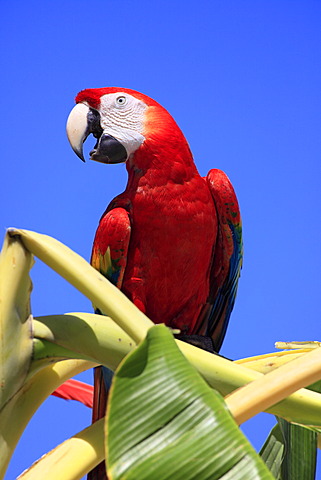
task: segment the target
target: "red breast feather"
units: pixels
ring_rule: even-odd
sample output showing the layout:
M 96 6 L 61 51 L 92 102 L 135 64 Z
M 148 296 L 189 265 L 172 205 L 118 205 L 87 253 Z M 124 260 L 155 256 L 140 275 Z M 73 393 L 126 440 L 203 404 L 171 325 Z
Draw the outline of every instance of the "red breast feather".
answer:
M 209 290 L 209 274 L 217 231 L 217 221 L 214 203 L 205 180 L 198 174 L 188 145 L 182 133 L 168 112 L 156 104 L 148 108 L 144 132 L 146 140 L 127 165 L 129 177 L 127 188 L 123 194 L 118 197 L 116 202 L 131 204 L 131 234 L 127 262 L 122 289 L 134 303 L 156 323 L 165 323 L 172 327 L 180 328 L 183 333 L 192 333 L 199 313 L 208 296 Z

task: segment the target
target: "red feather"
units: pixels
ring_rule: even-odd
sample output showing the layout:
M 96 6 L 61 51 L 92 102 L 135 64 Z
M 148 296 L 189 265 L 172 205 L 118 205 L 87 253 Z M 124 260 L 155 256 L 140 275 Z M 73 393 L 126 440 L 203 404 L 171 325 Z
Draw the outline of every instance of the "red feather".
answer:
M 143 101 L 149 106 L 153 105 L 159 108 L 163 108 L 157 102 L 146 95 L 128 88 L 110 87 L 103 88 L 85 89 L 78 93 L 75 99 L 76 103 L 87 102 L 92 108 L 98 109 L 101 101 L 101 97 L 108 94 L 120 92 L 124 92 L 130 94 Z
M 54 391 L 51 395 L 67 400 L 74 400 L 78 401 L 82 403 L 87 407 L 92 408 L 93 404 L 93 386 L 76 380 L 72 379 L 68 380 Z

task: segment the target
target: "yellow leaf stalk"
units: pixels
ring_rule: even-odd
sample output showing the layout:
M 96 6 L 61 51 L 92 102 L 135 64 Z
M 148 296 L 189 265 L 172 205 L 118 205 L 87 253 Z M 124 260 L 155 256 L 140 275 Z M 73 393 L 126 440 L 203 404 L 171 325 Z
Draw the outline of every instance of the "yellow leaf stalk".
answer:
M 0 460 L 0 478 L 2 478 L 6 470 L 9 461 L 19 439 L 29 421 L 39 407 L 48 396 L 66 380 L 79 373 L 89 368 L 92 368 L 95 364 L 81 360 L 67 360 L 49 366 L 41 370 L 31 377 L 13 397 L 7 403 L 2 409 L 0 413 L 0 449 L 1 453 Z
M 64 442 L 48 453 L 40 459 L 21 475 L 16 479 L 23 480 L 79 480 L 89 471 L 101 462 L 104 458 L 104 420 L 103 418 Z
M 238 390 L 226 398 L 226 402 L 230 410 L 238 424 L 242 423 L 258 413 L 266 410 L 274 405 L 274 411 L 278 408 L 281 401 L 288 397 L 287 402 L 295 396 L 298 397 L 307 394 L 300 389 L 315 382 L 321 378 L 321 349 L 317 348 L 291 361 L 268 373 L 264 376 Z M 284 414 L 282 416 L 290 421 L 293 420 L 290 415 Z M 286 400 L 281 403 L 286 403 Z
M 80 256 L 54 238 L 27 230 L 9 229 L 9 236 L 19 237 L 26 248 L 78 289 L 81 292 L 103 313 L 113 318 L 122 329 L 136 342 L 142 341 L 145 337 L 148 329 L 154 325 L 152 321 L 145 316 L 141 311 L 110 282 L 91 266 Z
M 29 271 L 33 263 L 32 255 L 26 250 L 16 237 L 11 238 L 7 236 L 0 256 L 0 409 L 23 384 L 28 372 L 32 353 L 32 325 L 30 313 L 30 304 L 29 300 L 31 288 L 31 282 L 29 276 Z

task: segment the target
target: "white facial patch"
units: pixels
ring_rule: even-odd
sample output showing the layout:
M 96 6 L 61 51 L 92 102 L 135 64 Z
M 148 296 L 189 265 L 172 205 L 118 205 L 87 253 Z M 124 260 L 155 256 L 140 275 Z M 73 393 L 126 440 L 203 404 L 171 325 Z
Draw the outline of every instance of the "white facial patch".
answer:
M 144 127 L 144 117 L 147 106 L 144 102 L 136 98 L 129 94 L 120 91 L 112 94 L 107 94 L 101 97 L 100 110 L 101 126 L 105 134 L 110 135 L 119 140 L 126 149 L 129 155 L 135 152 L 144 141 L 143 131 Z

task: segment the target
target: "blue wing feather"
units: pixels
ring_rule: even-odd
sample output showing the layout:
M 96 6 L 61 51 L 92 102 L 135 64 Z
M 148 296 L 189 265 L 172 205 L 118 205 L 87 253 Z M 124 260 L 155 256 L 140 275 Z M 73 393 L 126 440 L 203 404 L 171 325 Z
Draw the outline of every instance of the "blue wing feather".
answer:
M 228 274 L 223 284 L 219 289 L 212 305 L 208 319 L 207 326 L 206 335 L 212 337 L 214 342 L 215 350 L 219 351 L 225 336 L 230 316 L 232 312 L 235 302 L 242 263 L 243 256 L 242 233 L 241 228 L 230 223 L 229 222 L 229 227 L 231 230 L 233 241 L 233 252 L 230 258 Z
M 215 247 L 213 254 L 212 265 L 210 273 L 210 290 L 208 300 L 202 312 L 196 333 L 212 337 L 215 350 L 218 352 L 221 347 L 227 328 L 229 320 L 235 301 L 242 263 L 243 257 L 242 228 L 239 208 L 236 196 L 233 188 L 228 178 L 221 170 L 213 169 L 208 174 L 206 179 L 213 198 L 217 213 L 218 223 L 218 232 Z

